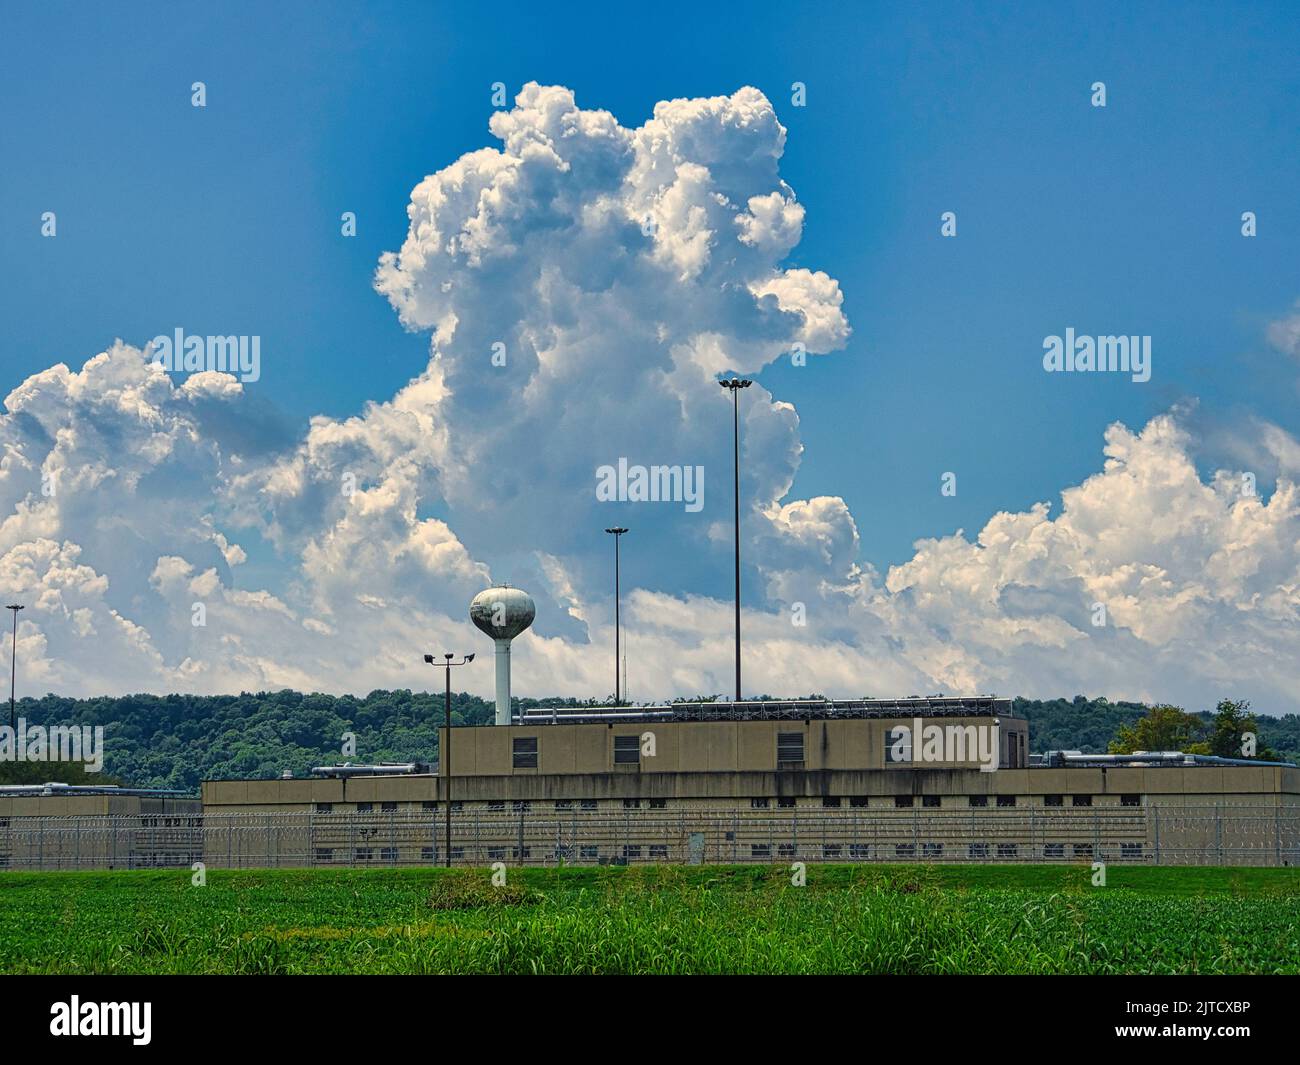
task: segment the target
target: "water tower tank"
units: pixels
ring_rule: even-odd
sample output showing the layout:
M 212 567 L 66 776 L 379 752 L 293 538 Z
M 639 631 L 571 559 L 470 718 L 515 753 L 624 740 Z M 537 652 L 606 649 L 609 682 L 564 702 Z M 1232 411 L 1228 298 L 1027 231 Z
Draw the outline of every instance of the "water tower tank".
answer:
M 496 646 L 496 704 L 495 723 L 499 725 L 509 724 L 511 719 L 510 688 L 510 642 L 531 624 L 535 617 L 535 604 L 531 597 L 521 589 L 502 584 L 485 590 L 477 595 L 470 604 L 470 619 L 483 632 L 493 638 Z

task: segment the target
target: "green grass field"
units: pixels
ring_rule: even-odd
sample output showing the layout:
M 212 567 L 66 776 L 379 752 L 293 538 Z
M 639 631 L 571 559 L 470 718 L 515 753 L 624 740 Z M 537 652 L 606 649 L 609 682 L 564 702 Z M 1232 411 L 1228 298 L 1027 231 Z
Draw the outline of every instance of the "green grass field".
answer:
M 493 887 L 488 870 L 390 869 L 209 872 L 206 887 L 191 887 L 189 870 L 0 874 L 0 973 L 1300 973 L 1300 870 L 1109 867 L 1107 887 L 1093 887 L 1088 866 L 809 866 L 807 887 L 793 887 L 785 867 L 658 867 L 509 870 L 507 887 Z

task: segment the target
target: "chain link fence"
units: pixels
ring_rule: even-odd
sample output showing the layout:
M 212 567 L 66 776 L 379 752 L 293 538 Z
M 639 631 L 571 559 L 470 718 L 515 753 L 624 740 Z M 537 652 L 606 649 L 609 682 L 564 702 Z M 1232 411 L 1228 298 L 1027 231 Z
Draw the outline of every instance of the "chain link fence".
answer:
M 536 811 L 521 804 L 516 809 L 454 811 L 450 844 L 453 865 L 617 865 L 643 863 L 918 862 L 1002 863 L 1113 862 L 1177 865 L 1278 866 L 1300 864 L 1300 808 L 1250 806 L 944 810 L 790 809 L 768 810 L 730 805 L 711 808 Z M 347 867 L 440 865 L 446 862 L 445 823 L 439 811 L 377 810 L 373 813 L 247 813 L 243 814 L 28 817 L 0 818 L 0 869 L 32 870 L 188 867 L 197 861 L 213 868 Z

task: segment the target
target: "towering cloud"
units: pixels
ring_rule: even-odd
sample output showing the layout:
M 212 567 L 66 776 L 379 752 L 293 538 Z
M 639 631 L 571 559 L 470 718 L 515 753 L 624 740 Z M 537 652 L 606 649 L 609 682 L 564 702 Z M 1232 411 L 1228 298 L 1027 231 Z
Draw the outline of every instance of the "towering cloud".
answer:
M 470 646 L 466 602 L 487 580 L 524 573 L 539 603 L 538 623 L 515 648 L 519 692 L 603 695 L 609 686 L 608 545 L 598 531 L 635 507 L 637 550 L 660 560 L 656 581 L 628 592 L 624 610 L 634 695 L 659 697 L 729 690 L 731 605 L 697 593 L 730 550 L 731 399 L 715 383 L 722 372 L 754 374 L 798 348 L 815 358 L 844 349 L 851 334 L 835 279 L 783 264 L 801 236 L 805 210 L 779 174 L 786 133 L 762 93 L 660 103 L 639 129 L 578 105 L 569 89 L 528 85 L 490 124 L 499 146 L 471 152 L 426 178 L 412 191 L 406 241 L 380 260 L 374 282 L 407 328 L 430 334 L 429 365 L 393 397 L 344 420 L 320 417 L 291 438 L 234 377 L 202 372 L 181 383 L 120 342 L 74 372 L 61 364 L 17 386 L 0 419 L 0 586 L 29 604 L 19 632 L 26 690 L 94 693 L 144 689 L 218 691 L 275 686 L 354 691 L 425 684 L 424 650 Z M 796 409 L 757 385 L 742 396 L 746 557 L 759 573 L 745 627 L 751 690 L 851 695 L 986 691 L 1175 699 L 1199 706 L 1223 694 L 1253 696 L 1264 711 L 1297 707 L 1289 665 L 1300 634 L 1300 517 L 1295 487 L 1283 478 L 1269 497 L 1244 493 L 1237 472 L 1198 476 L 1193 441 L 1172 416 L 1107 431 L 1102 471 L 1063 493 L 1058 516 L 1046 502 L 1022 514 L 996 514 L 973 540 L 959 534 L 918 543 L 914 558 L 882 575 L 860 557 L 857 524 L 842 498 L 790 499 L 802 451 Z M 704 468 L 704 508 L 599 502 L 595 470 L 622 460 Z M 1260 427 L 1261 447 L 1284 448 L 1276 427 Z M 252 556 L 275 578 L 242 579 Z M 487 693 L 491 677 L 463 678 Z M 1272 340 L 1288 351 L 1285 327 Z

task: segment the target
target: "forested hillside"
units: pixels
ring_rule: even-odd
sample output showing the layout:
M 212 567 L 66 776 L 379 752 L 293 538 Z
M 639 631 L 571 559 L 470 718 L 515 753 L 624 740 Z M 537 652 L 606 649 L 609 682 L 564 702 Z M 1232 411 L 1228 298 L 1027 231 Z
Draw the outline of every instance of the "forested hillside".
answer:
M 443 695 L 408 691 L 375 691 L 363 698 L 284 691 L 233 696 L 145 695 L 77 700 L 52 695 L 19 701 L 17 713 L 31 724 L 103 725 L 105 730 L 104 774 L 91 780 L 110 778 L 131 786 L 195 789 L 204 778 L 269 778 L 288 770 L 299 776 L 322 764 L 436 759 L 437 731 L 443 717 Z M 1122 724 L 1132 725 L 1148 710 L 1144 705 L 1076 697 L 1072 700 L 1015 700 L 1016 711 L 1030 720 L 1031 751 L 1070 749 L 1102 753 Z M 1272 717 L 1259 714 L 1260 741 L 1291 761 L 1300 761 L 1300 716 Z M 74 766 L 0 763 L 0 782 L 83 778 Z M 493 704 L 474 695 L 453 694 L 453 721 L 457 724 L 483 724 L 492 720 Z M 575 699 L 518 700 L 522 707 L 584 705 Z M 355 733 L 355 755 L 342 754 L 344 733 Z M 1196 711 L 1208 723 L 1210 711 Z

